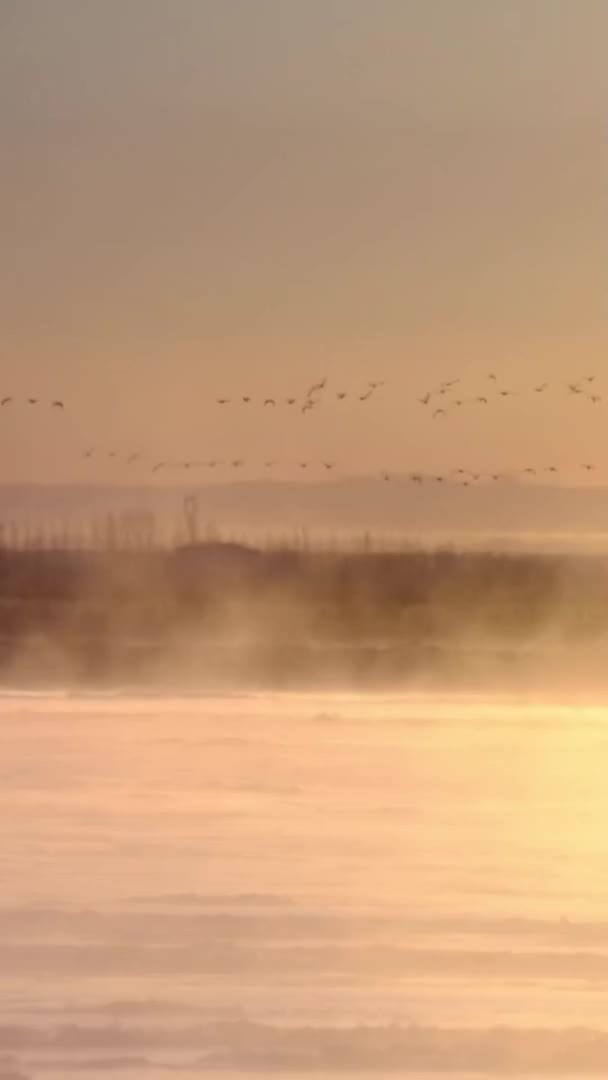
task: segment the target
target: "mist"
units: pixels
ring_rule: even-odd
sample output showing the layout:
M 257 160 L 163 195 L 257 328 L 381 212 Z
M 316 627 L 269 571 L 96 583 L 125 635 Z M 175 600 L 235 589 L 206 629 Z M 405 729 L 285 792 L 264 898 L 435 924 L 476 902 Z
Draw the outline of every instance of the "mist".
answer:
M 606 562 L 603 556 L 460 550 L 454 546 L 375 550 L 370 539 L 349 547 L 316 548 L 303 541 L 262 547 L 218 540 L 160 548 L 114 531 L 100 548 L 56 547 L 0 550 L 0 596 L 4 616 L 0 652 L 0 678 L 5 687 L 133 687 L 193 692 L 215 689 L 402 689 L 414 687 L 498 690 L 543 684 L 550 670 L 556 689 L 603 689 L 608 637 Z

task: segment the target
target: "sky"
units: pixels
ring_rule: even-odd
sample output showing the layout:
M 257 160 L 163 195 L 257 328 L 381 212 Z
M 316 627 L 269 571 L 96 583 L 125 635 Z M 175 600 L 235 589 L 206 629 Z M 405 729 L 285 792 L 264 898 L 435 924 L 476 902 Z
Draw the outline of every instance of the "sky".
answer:
M 608 6 L 603 0 L 376 0 L 52 0 L 0 0 L 0 307 L 1 393 L 16 398 L 0 412 L 0 481 L 174 482 L 178 472 L 151 474 L 151 461 L 244 458 L 242 478 L 257 478 L 266 459 L 277 460 L 278 477 L 296 476 L 299 460 L 336 462 L 336 475 L 452 467 L 515 469 L 554 463 L 570 478 L 587 459 L 608 470 L 605 439 L 608 386 L 607 262 Z M 465 406 L 436 417 L 418 398 L 457 377 Z M 304 414 L 283 402 L 327 377 L 322 404 Z M 566 384 L 593 375 L 600 402 L 567 392 Z M 220 408 L 215 399 L 243 395 L 255 400 Z M 371 379 L 385 382 L 368 401 L 358 402 Z M 514 397 L 497 400 L 489 373 Z M 145 456 L 128 469 L 123 457 L 137 451 Z M 538 396 L 530 388 L 547 381 L 550 389 Z M 55 397 L 65 401 L 64 411 L 47 407 Z M 269 395 L 281 400 L 277 408 L 260 404 Z M 489 406 L 469 400 L 490 393 Z

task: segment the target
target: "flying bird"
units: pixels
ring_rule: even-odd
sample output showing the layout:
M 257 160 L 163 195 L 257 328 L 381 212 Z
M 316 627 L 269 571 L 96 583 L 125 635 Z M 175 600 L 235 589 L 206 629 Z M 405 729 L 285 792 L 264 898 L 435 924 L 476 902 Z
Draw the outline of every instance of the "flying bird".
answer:
M 276 402 L 273 398 L 268 398 L 264 400 L 264 407 L 269 406 L 276 406 Z
M 306 398 L 310 398 L 312 394 L 323 391 L 327 384 L 327 378 L 325 377 L 320 381 L 312 385 L 306 394 Z
M 296 403 L 296 398 L 291 397 L 286 399 L 286 404 L 290 406 Z
M 440 416 L 445 416 L 446 414 L 446 410 L 442 408 L 438 408 L 440 409 L 437 409 L 433 412 L 432 417 L 434 419 L 438 418 Z
M 230 399 L 224 398 L 219 398 L 221 399 L 217 399 L 217 404 L 220 405 L 224 405 L 230 402 Z
M 65 408 L 64 403 L 64 402 L 60 400 L 56 400 L 52 402 L 52 408 L 59 409 L 63 410 Z
M 343 400 L 347 397 L 347 393 L 345 392 L 338 392 L 336 396 L 338 400 Z
M 251 397 L 249 396 L 243 396 L 242 398 L 242 402 L 246 404 L 251 402 Z
M 546 382 L 534 387 L 534 391 L 537 393 L 542 393 L 548 388 L 549 384 Z
M 421 398 L 419 398 L 419 402 L 423 405 L 428 405 L 431 399 L 431 394 L 432 393 L 428 392 Z
M 0 403 L 1 406 L 5 406 L 13 401 L 12 397 L 8 396 L 3 398 Z
M 35 405 L 38 403 L 38 399 L 36 398 L 28 398 L 28 404 L 31 405 Z

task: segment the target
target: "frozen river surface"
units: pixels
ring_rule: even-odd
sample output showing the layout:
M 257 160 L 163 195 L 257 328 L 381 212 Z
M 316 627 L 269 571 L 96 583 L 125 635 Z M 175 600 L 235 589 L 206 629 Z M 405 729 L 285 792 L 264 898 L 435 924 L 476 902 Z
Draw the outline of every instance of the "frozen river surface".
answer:
M 165 1080 L 170 1078 L 341 1077 L 481 1078 L 608 1075 L 608 709 L 598 707 L 470 697 L 258 695 L 192 699 L 21 695 L 0 698 L 0 1079 Z

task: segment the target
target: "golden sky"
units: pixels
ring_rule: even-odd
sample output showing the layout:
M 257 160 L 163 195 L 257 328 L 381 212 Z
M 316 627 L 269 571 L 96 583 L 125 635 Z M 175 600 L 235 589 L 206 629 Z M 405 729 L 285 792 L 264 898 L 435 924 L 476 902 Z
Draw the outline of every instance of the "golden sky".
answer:
M 588 458 L 608 467 L 607 253 L 608 5 L 602 0 L 130 0 L 0 0 L 1 396 L 42 398 L 35 408 L 16 400 L 0 412 L 0 480 L 138 480 L 150 477 L 147 463 L 128 473 L 113 460 L 84 461 L 84 449 L 144 452 L 145 461 L 242 457 L 252 478 L 268 456 L 284 462 L 284 476 L 300 458 L 337 461 L 342 474 L 464 466 L 509 468 L 554 462 L 565 470 Z M 471 405 L 434 422 L 417 398 L 442 381 L 460 377 L 466 399 L 487 392 L 489 371 L 518 395 L 487 407 Z M 304 415 L 288 406 L 263 409 L 260 398 L 298 395 L 326 375 L 324 404 Z M 565 384 L 593 374 L 603 401 L 596 406 L 567 392 Z M 217 396 L 253 395 L 250 406 L 217 407 Z M 366 403 L 357 399 L 375 377 L 387 383 Z M 66 400 L 65 413 L 42 406 L 56 396 Z M 550 382 L 546 396 L 533 395 L 532 384 Z

